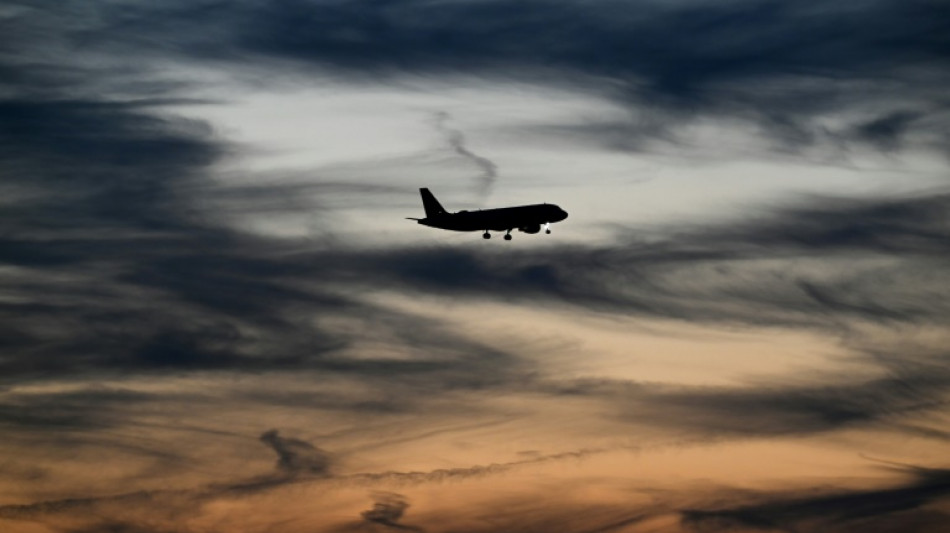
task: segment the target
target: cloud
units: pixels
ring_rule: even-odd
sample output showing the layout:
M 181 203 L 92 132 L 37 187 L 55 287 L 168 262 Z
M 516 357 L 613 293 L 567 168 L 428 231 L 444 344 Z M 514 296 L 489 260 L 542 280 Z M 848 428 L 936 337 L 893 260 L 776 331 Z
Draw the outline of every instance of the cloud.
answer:
M 360 270 L 361 265 L 386 265 L 383 269 L 364 270 L 364 276 L 373 276 L 409 290 L 519 303 L 552 302 L 600 311 L 715 323 L 733 323 L 815 328 L 840 333 L 851 324 L 863 322 L 886 324 L 941 324 L 948 315 L 943 299 L 925 296 L 939 294 L 947 283 L 944 266 L 950 254 L 950 241 L 944 225 L 950 196 L 942 192 L 920 197 L 854 200 L 817 197 L 759 216 L 751 215 L 738 222 L 655 231 L 646 235 L 640 230 L 619 231 L 614 241 L 602 246 L 564 245 L 544 249 L 492 251 L 457 249 L 411 248 L 338 254 L 327 263 L 330 272 Z
M 331 477 L 331 461 L 327 453 L 307 442 L 297 439 L 281 437 L 277 430 L 270 430 L 260 435 L 260 441 L 272 449 L 278 456 L 275 472 L 241 478 L 224 483 L 215 483 L 188 489 L 143 490 L 96 497 L 57 499 L 17 505 L 0 505 L 0 518 L 19 520 L 40 520 L 65 515 L 92 519 L 98 524 L 105 518 L 114 517 L 118 520 L 105 520 L 101 527 L 139 527 L 138 520 L 131 522 L 119 520 L 122 516 L 127 516 L 129 507 L 157 517 L 164 517 L 173 521 L 182 515 L 198 513 L 203 503 L 235 496 L 243 497 L 275 490 L 289 484 L 320 481 Z
M 907 132 L 915 121 L 921 118 L 922 113 L 903 110 L 905 111 L 895 111 L 857 126 L 856 135 L 884 151 L 894 151 L 902 147 Z
M 433 484 L 492 476 L 548 462 L 580 459 L 607 450 L 584 450 L 564 452 L 508 463 L 414 472 L 373 472 L 339 475 L 332 472 L 333 462 L 327 452 L 304 440 L 282 437 L 277 430 L 267 430 L 258 439 L 278 454 L 278 460 L 272 472 L 182 489 L 145 490 L 90 497 L 45 500 L 26 504 L 0 505 L 0 519 L 40 521 L 51 520 L 64 516 L 91 521 L 104 527 L 142 527 L 146 524 L 177 523 L 182 516 L 200 514 L 203 506 L 210 502 L 272 494 L 286 487 L 316 485 L 322 491 L 353 487 Z M 422 531 L 419 527 L 401 523 L 402 518 L 409 506 L 407 499 L 399 494 L 381 491 L 372 493 L 376 501 L 372 509 L 361 512 L 364 522 L 405 530 Z
M 945 224 L 950 195 L 940 191 L 924 196 L 856 200 L 816 196 L 734 222 L 703 226 L 621 231 L 607 244 L 490 251 L 469 248 L 301 246 L 301 242 L 252 236 L 196 213 L 203 197 L 218 195 L 209 178 L 211 166 L 230 152 L 228 143 L 216 137 L 209 125 L 164 114 L 162 106 L 67 100 L 52 102 L 11 99 L 0 148 L 9 157 L 1 163 L 22 201 L 0 215 L 13 230 L 3 238 L 2 254 L 16 268 L 7 273 L 8 298 L 0 303 L 6 354 L 0 365 L 7 378 L 34 379 L 208 370 L 233 373 L 299 369 L 373 385 L 377 395 L 346 398 L 313 395 L 297 398 L 246 390 L 244 400 L 305 403 L 314 407 L 368 412 L 413 410 L 425 399 L 459 391 L 543 389 L 537 364 L 508 350 L 466 338 L 448 324 L 371 303 L 362 295 L 379 287 L 405 295 L 437 295 L 457 301 L 491 300 L 518 305 L 557 305 L 569 309 L 717 324 L 811 328 L 842 338 L 859 325 L 942 325 L 950 315 L 942 295 L 950 243 Z M 855 424 L 890 423 L 919 412 L 914 393 L 929 402 L 948 387 L 942 373 L 912 372 L 889 379 L 830 387 L 766 384 L 747 390 L 646 390 L 633 395 L 629 417 L 648 401 L 660 406 L 652 423 L 689 419 L 708 433 L 770 435 L 827 431 Z M 119 398 L 83 399 L 55 395 L 26 397 L 0 411 L 5 426 L 56 428 L 63 424 L 97 427 L 113 423 L 108 406 Z M 408 358 L 347 358 L 347 348 L 374 341 L 406 351 Z M 295 447 L 274 433 L 274 450 L 288 452 L 287 469 L 297 468 Z M 256 190 L 232 190 L 220 202 L 254 197 Z M 293 198 L 298 189 L 273 187 L 272 196 Z M 599 396 L 615 394 L 611 386 L 595 387 Z
M 888 488 L 799 495 L 766 493 L 756 495 L 762 502 L 738 507 L 713 510 L 684 510 L 682 524 L 701 531 L 735 531 L 751 529 L 761 530 L 828 531 L 887 531 L 910 528 L 915 531 L 938 532 L 949 517 L 946 512 L 928 508 L 929 504 L 946 501 L 950 493 L 950 474 L 947 470 L 919 468 L 905 472 L 910 475 L 910 480 L 896 487 Z
M 558 134 L 577 135 L 622 150 L 653 150 L 657 143 L 688 147 L 688 126 L 707 120 L 742 123 L 784 154 L 871 148 L 891 155 L 916 148 L 947 150 L 945 6 L 930 2 L 869 2 L 816 6 L 772 2 L 688 3 L 441 2 L 297 2 L 278 5 L 256 2 L 168 2 L 157 5 L 22 2 L 0 15 L 0 167 L 3 176 L 0 245 L 3 297 L 0 301 L 0 373 L 5 384 L 207 374 L 246 374 L 289 370 L 325 381 L 357 382 L 371 392 L 340 395 L 272 390 L 232 390 L 225 399 L 365 414 L 423 413 L 422 404 L 473 391 L 590 397 L 610 403 L 612 420 L 692 433 L 701 442 L 726 438 L 802 436 L 861 426 L 914 432 L 913 422 L 944 405 L 948 382 L 945 355 L 904 341 L 881 345 L 854 336 L 866 324 L 898 330 L 946 326 L 949 310 L 947 191 L 897 198 L 804 198 L 728 223 L 618 231 L 609 242 L 498 250 L 423 245 L 363 248 L 338 242 L 266 238 L 227 225 L 227 214 L 249 210 L 306 213 L 319 232 L 330 232 L 324 205 L 309 198 L 343 190 L 375 206 L 399 190 L 389 183 L 325 181 L 314 185 L 225 186 L 211 178 L 238 148 L 207 122 L 172 114 L 171 106 L 219 104 L 187 97 L 190 82 L 162 72 L 169 62 L 268 83 L 291 83 L 331 74 L 349 82 L 370 84 L 426 80 L 516 81 L 587 92 L 623 105 L 624 112 L 605 119 L 540 126 Z M 380 291 L 459 304 L 482 301 L 708 324 L 812 329 L 841 340 L 867 363 L 888 373 L 877 378 L 817 374 L 783 382 L 747 381 L 744 388 L 667 386 L 607 380 L 543 381 L 547 367 L 512 350 L 471 339 L 451 324 L 382 305 L 371 297 Z M 295 484 L 411 486 L 505 474 L 551 461 L 599 453 L 589 450 L 455 468 L 339 474 L 334 454 L 271 429 L 259 437 L 278 456 L 274 472 L 183 490 L 116 490 L 116 496 L 61 498 L 0 507 L 5 519 L 91 515 L 89 530 L 150 531 L 127 513 L 136 508 L 182 520 L 213 500 L 262 494 Z M 946 517 L 925 507 L 946 498 L 946 471 L 911 472 L 911 481 L 897 488 L 812 495 L 762 493 L 760 502 L 683 511 L 687 527 L 871 528 L 863 516 L 930 527 Z M 36 434 L 66 446 L 85 439 L 108 449 L 174 459 L 176 453 L 152 442 L 136 446 L 110 433 L 140 409 L 179 398 L 175 393 L 110 389 L 3 394 L 0 423 L 11 434 Z M 651 516 L 651 511 L 613 508 L 580 516 L 576 531 L 613 531 Z M 497 165 L 468 148 L 465 137 L 440 115 L 438 126 L 455 152 L 478 166 L 485 191 L 497 180 Z M 401 529 L 409 499 L 390 494 L 362 515 L 365 526 Z M 376 344 L 396 351 L 400 357 L 351 357 L 351 350 Z M 529 517 L 555 528 L 564 517 L 546 508 Z
M 286 293 L 270 282 L 256 283 L 249 275 L 278 265 L 266 260 L 240 261 L 228 244 L 230 232 L 193 217 L 192 196 L 184 193 L 207 187 L 206 169 L 222 154 L 222 147 L 205 124 L 162 115 L 136 106 L 93 101 L 10 101 L 0 104 L 7 119 L 0 137 L 0 150 L 5 156 L 0 168 L 9 179 L 6 186 L 22 198 L 2 215 L 10 231 L 3 239 L 4 261 L 16 266 L 20 282 L 2 310 L 10 330 L 19 332 L 10 342 L 19 349 L 29 348 L 36 356 L 4 360 L 7 373 L 27 373 L 58 368 L 67 371 L 77 363 L 89 369 L 89 356 L 101 366 L 136 368 L 180 366 L 196 368 L 224 367 L 236 363 L 234 345 L 246 333 L 249 322 L 279 323 L 265 302 L 283 298 L 308 300 L 307 295 Z M 194 314 L 202 307 L 212 313 Z
M 454 518 L 492 516 L 491 529 L 503 525 L 510 531 L 535 530 L 543 525 L 560 523 L 562 530 L 584 532 L 613 531 L 679 511 L 684 526 L 704 531 L 780 528 L 807 531 L 848 531 L 874 524 L 919 524 L 922 531 L 936 531 L 946 517 L 938 511 L 928 511 L 928 504 L 945 501 L 950 487 L 945 469 L 899 466 L 898 471 L 911 479 L 891 488 L 839 491 L 823 489 L 808 493 L 785 491 L 739 492 L 727 501 L 753 501 L 733 507 L 678 506 L 675 502 L 704 496 L 703 490 L 672 495 L 662 490 L 653 503 L 573 503 L 557 506 L 512 497 L 474 505 L 453 505 Z M 432 484 L 506 474 L 548 462 L 579 459 L 608 450 L 566 452 L 503 464 L 427 472 L 330 475 L 328 454 L 306 441 L 281 437 L 275 429 L 263 433 L 260 440 L 280 456 L 274 473 L 188 489 L 141 491 L 102 497 L 42 501 L 30 504 L 0 506 L 0 518 L 43 522 L 67 516 L 75 520 L 90 520 L 88 528 L 74 531 L 114 528 L 118 531 L 163 531 L 161 524 L 178 524 L 183 516 L 198 516 L 208 503 L 277 494 L 283 487 L 295 486 L 294 494 L 313 483 L 322 492 L 346 487 Z M 390 492 L 373 492 L 374 506 L 360 514 L 366 525 L 422 532 L 422 527 L 403 522 L 410 503 L 404 495 Z M 725 489 L 716 489 L 716 501 L 721 501 Z
M 361 515 L 364 520 L 368 522 L 382 525 L 394 529 L 413 531 L 424 531 L 424 529 L 417 527 L 398 523 L 410 505 L 404 496 L 396 493 L 382 492 L 373 493 L 374 503 L 373 508 L 362 512 Z
M 193 149 L 223 142 L 203 137 L 201 127 L 176 128 L 174 119 L 151 120 L 152 113 L 133 106 L 92 106 L 104 119 L 48 145 L 43 139 L 56 136 L 54 128 L 19 119 L 37 134 L 21 147 L 43 153 L 22 168 L 57 176 L 60 155 L 77 158 L 75 179 L 92 181 L 97 171 L 111 177 L 101 185 L 130 195 L 120 164 L 82 159 L 95 139 L 124 135 L 128 147 L 138 138 L 164 138 L 173 175 L 143 148 L 128 150 L 138 176 L 161 194 L 143 196 L 141 210 L 116 213 L 100 208 L 101 198 L 78 187 L 68 208 L 85 216 L 46 219 L 57 246 L 28 221 L 40 218 L 41 206 L 27 203 L 5 216 L 25 229 L 3 249 L 18 268 L 10 282 L 11 299 L 2 304 L 9 356 L 0 363 L 7 376 L 41 377 L 206 370 L 236 372 L 299 369 L 352 378 L 378 387 L 378 398 L 349 398 L 300 397 L 308 405 L 358 411 L 414 409 L 419 399 L 452 391 L 536 386 L 537 367 L 517 354 L 465 338 L 446 324 L 366 302 L 360 296 L 369 287 L 464 300 L 494 300 L 518 305 L 555 304 L 566 308 L 709 323 L 811 328 L 841 337 L 862 323 L 886 325 L 941 325 L 949 316 L 942 293 L 950 244 L 945 226 L 950 197 L 945 192 L 901 198 L 853 200 L 817 196 L 732 223 L 655 230 L 650 236 L 622 231 L 607 245 L 565 245 L 498 252 L 460 248 L 300 248 L 299 243 L 254 237 L 193 216 L 180 191 L 203 185 L 204 158 L 176 157 L 177 149 L 215 155 L 221 148 Z M 918 374 L 831 389 L 766 385 L 743 394 L 725 390 L 652 391 L 647 395 L 679 418 L 702 412 L 711 429 L 731 433 L 811 432 L 883 419 L 874 402 L 912 414 L 912 403 L 899 393 L 904 378 L 929 397 L 946 388 L 938 372 L 929 380 Z M 104 423 L 92 405 L 37 396 L 7 412 L 6 424 Z M 350 359 L 343 354 L 348 346 L 370 340 L 408 349 L 414 357 L 400 360 Z M 35 202 L 58 202 L 58 181 L 33 196 Z M 249 390 L 245 398 L 273 402 L 299 401 Z M 352 324 L 350 328 L 325 327 L 318 319 L 331 317 Z M 153 224 L 141 216 L 150 211 L 163 214 Z
M 45 231 L 61 231 L 57 236 L 78 235 L 85 230 L 106 229 L 127 231 L 172 229 L 184 214 L 174 193 L 194 183 L 196 175 L 219 157 L 222 149 L 204 123 L 155 114 L 138 105 L 91 100 L 65 101 L 41 101 L 14 99 L 0 102 L 0 115 L 4 116 L 4 125 L 0 130 L 0 152 L 3 156 L 2 170 L 7 178 L 6 185 L 19 200 L 14 208 L 4 213 L 4 222 L 20 230 L 22 238 Z M 44 256 L 41 250 L 20 246 L 21 253 L 8 253 L 6 259 L 17 264 L 57 260 L 55 250 Z M 41 210 L 56 212 L 56 217 L 34 218 Z
M 65 533 L 162 533 L 174 531 L 169 529 L 157 529 L 150 526 L 139 524 L 135 524 L 124 522 L 110 522 L 108 523 L 98 523 L 89 528 L 71 529 Z
M 940 298 L 924 297 L 946 284 L 942 272 L 950 245 L 944 226 L 948 195 L 889 200 L 813 199 L 730 225 L 667 232 L 647 239 L 633 229 L 603 247 L 574 245 L 502 253 L 417 247 L 364 250 L 255 237 L 224 225 L 221 214 L 258 203 L 261 187 L 218 187 L 208 178 L 235 148 L 206 122 L 171 115 L 167 110 L 179 94 L 154 97 L 156 86 L 140 88 L 146 99 L 119 99 L 120 88 L 95 96 L 75 89 L 92 87 L 101 70 L 80 60 L 67 68 L 45 52 L 82 37 L 87 50 L 117 54 L 149 41 L 153 54 L 227 64 L 255 64 L 260 55 L 291 57 L 333 69 L 441 73 L 466 68 L 489 75 L 521 72 L 547 84 L 544 68 L 619 80 L 656 94 L 692 101 L 669 108 L 742 115 L 758 101 L 736 106 L 727 99 L 746 90 L 789 101 L 770 109 L 824 113 L 817 98 L 740 87 L 719 101 L 715 83 L 785 76 L 792 65 L 839 66 L 845 78 L 872 71 L 864 44 L 883 53 L 873 63 L 878 69 L 933 59 L 942 42 L 928 31 L 907 31 L 915 21 L 929 28 L 941 9 L 929 4 L 874 3 L 856 15 L 845 6 L 815 10 L 766 2 L 710 6 L 645 4 L 633 12 L 611 2 L 572 4 L 473 2 L 432 3 L 394 2 L 375 7 L 298 1 L 279 8 L 241 2 L 222 12 L 212 4 L 172 3 L 160 8 L 101 5 L 65 24 L 58 12 L 34 7 L 9 19 L 32 62 L 7 62 L 9 96 L 0 103 L 0 166 L 11 203 L 0 218 L 9 231 L 0 240 L 3 259 L 17 268 L 8 278 L 12 297 L 0 304 L 4 347 L 32 357 L 7 357 L 0 365 L 7 376 L 67 373 L 83 368 L 162 373 L 175 369 L 254 370 L 304 368 L 371 374 L 398 367 L 411 374 L 444 371 L 475 386 L 502 382 L 517 371 L 518 358 L 448 333 L 437 325 L 416 329 L 417 317 L 368 304 L 356 288 L 349 292 L 334 290 L 357 280 L 404 291 L 526 303 L 548 301 L 600 311 L 713 322 L 821 327 L 857 320 L 897 323 L 939 320 L 948 313 Z M 334 356 L 365 337 L 322 327 L 312 318 L 333 316 L 367 322 L 366 332 L 412 347 L 435 346 L 459 354 L 471 349 L 502 362 L 493 375 L 474 357 L 459 356 L 451 363 L 352 362 Z M 851 133 L 882 146 L 901 146 L 930 115 L 905 107 L 861 122 Z M 322 208 L 302 200 L 298 186 L 273 186 L 266 191 L 271 209 L 312 212 L 321 228 Z M 456 151 L 479 164 L 489 178 L 498 169 L 467 148 L 460 132 L 446 128 L 444 114 L 438 121 Z M 854 42 L 832 39 L 827 27 L 855 27 Z M 658 99 L 656 131 L 662 131 L 671 113 Z M 366 183 L 365 195 L 387 196 L 393 189 Z M 152 80 L 143 67 L 124 71 L 127 79 Z M 212 40 L 201 21 L 213 13 L 217 22 Z M 808 47 L 801 47 L 801 28 L 814 28 Z M 59 32 L 43 45 L 40 29 Z M 454 37 L 443 42 L 445 24 L 452 23 Z M 767 123 L 782 124 L 784 116 L 772 115 Z
M 498 176 L 497 165 L 489 159 L 476 154 L 467 148 L 464 134 L 459 130 L 450 128 L 445 124 L 452 116 L 448 113 L 443 111 L 436 114 L 435 121 L 437 130 L 444 135 L 449 144 L 456 153 L 472 161 L 482 172 L 479 178 L 479 191 L 480 195 L 483 199 L 489 195 Z
M 794 378 L 784 377 L 781 382 L 758 382 L 750 378 L 740 387 L 682 386 L 612 380 L 564 380 L 542 384 L 539 389 L 555 395 L 580 396 L 602 399 L 609 406 L 618 420 L 657 427 L 666 427 L 682 434 L 695 434 L 711 440 L 740 437 L 771 438 L 809 435 L 846 429 L 876 427 L 917 434 L 916 430 L 904 426 L 905 421 L 935 415 L 946 405 L 945 397 L 950 388 L 950 376 L 944 368 L 945 353 L 928 364 L 913 362 L 919 356 L 906 353 L 907 360 L 883 364 L 889 375 L 883 378 L 865 380 L 816 372 L 799 374 Z
M 427 364 L 344 360 L 333 356 L 352 342 L 369 338 L 362 334 L 347 335 L 318 327 L 313 317 L 347 317 L 350 321 L 373 323 L 365 330 L 393 336 L 416 346 L 427 343 L 427 332 L 445 352 L 475 349 L 486 355 L 490 350 L 448 333 L 435 323 L 413 328 L 415 317 L 366 303 L 357 292 L 342 295 L 331 288 L 342 279 L 326 279 L 328 257 L 322 243 L 301 252 L 299 241 L 260 238 L 226 226 L 220 213 L 257 202 L 261 196 L 259 188 L 224 187 L 212 183 L 213 168 L 232 148 L 206 123 L 169 114 L 163 102 L 117 102 L 107 99 L 38 99 L 13 97 L 0 102 L 0 156 L 8 205 L 0 216 L 6 231 L 0 239 L 0 258 L 11 267 L 3 276 L 10 296 L 0 303 L 2 343 L 11 356 L 0 361 L 5 376 L 40 377 L 117 372 L 172 372 L 176 370 L 259 370 L 309 367 L 332 371 L 373 374 L 402 367 L 411 373 L 447 371 L 453 363 Z M 299 187 L 274 185 L 267 190 L 272 208 L 279 203 L 282 210 L 305 210 L 319 218 L 322 209 L 299 200 Z M 367 191 L 384 196 L 392 190 L 385 187 Z
M 154 6 L 98 6 L 65 23 L 58 12 L 34 8 L 28 23 L 23 16 L 15 20 L 22 27 L 42 30 L 17 32 L 27 54 L 46 58 L 51 44 L 36 37 L 54 32 L 54 43 L 82 42 L 86 50 L 117 56 L 172 58 L 273 79 L 271 71 L 283 69 L 296 79 L 315 73 L 330 73 L 355 82 L 384 83 L 398 78 L 470 76 L 490 80 L 514 80 L 586 91 L 626 105 L 632 112 L 631 119 L 566 125 L 614 148 L 643 150 L 660 130 L 664 139 L 686 148 L 679 126 L 693 124 L 695 119 L 712 117 L 751 124 L 781 152 L 825 151 L 839 143 L 889 151 L 912 145 L 944 151 L 948 116 L 941 89 L 946 86 L 947 45 L 942 36 L 949 8 L 936 2 L 856 1 L 831 5 L 789 4 L 772 0 L 727 2 L 710 5 L 688 2 L 553 2 L 541 0 L 514 3 L 491 0 L 434 3 L 414 0 L 359 3 L 295 1 L 276 6 L 254 2 L 233 2 L 225 11 L 213 2 L 175 2 Z M 30 84 L 40 73 L 16 78 Z M 485 160 L 469 156 L 487 172 Z
M 296 439 L 280 437 L 277 430 L 270 430 L 260 435 L 260 440 L 272 448 L 277 453 L 279 458 L 277 464 L 279 470 L 290 475 L 302 474 L 320 476 L 329 476 L 331 462 L 327 453 L 307 442 Z
M 0 406 L 0 426 L 26 428 L 57 432 L 70 429 L 108 428 L 117 422 L 116 406 L 123 405 L 149 404 L 167 398 L 160 395 L 117 389 L 91 387 L 87 389 L 53 394 L 38 394 L 6 395 Z

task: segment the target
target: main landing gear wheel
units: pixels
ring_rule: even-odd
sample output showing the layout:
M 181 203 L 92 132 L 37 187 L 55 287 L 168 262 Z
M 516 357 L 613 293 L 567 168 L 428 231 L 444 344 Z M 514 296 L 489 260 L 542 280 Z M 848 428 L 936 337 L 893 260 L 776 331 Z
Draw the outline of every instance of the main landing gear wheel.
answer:
M 491 237 L 490 233 L 487 231 L 483 234 L 483 238 L 486 239 L 490 239 Z

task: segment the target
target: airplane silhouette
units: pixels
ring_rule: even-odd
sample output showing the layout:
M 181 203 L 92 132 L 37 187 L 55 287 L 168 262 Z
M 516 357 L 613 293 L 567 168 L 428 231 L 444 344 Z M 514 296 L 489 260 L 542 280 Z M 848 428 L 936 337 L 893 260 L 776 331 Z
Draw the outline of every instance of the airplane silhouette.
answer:
M 421 219 L 409 217 L 408 220 L 415 220 L 420 224 L 441 229 L 457 231 L 484 231 L 483 239 L 491 239 L 490 231 L 506 231 L 505 240 L 512 240 L 511 230 L 516 228 L 520 231 L 531 234 L 540 232 L 542 223 L 547 234 L 551 233 L 550 224 L 567 219 L 568 213 L 554 204 L 539 204 L 473 211 L 461 211 L 449 214 L 427 188 L 421 188 L 420 192 L 426 217 Z

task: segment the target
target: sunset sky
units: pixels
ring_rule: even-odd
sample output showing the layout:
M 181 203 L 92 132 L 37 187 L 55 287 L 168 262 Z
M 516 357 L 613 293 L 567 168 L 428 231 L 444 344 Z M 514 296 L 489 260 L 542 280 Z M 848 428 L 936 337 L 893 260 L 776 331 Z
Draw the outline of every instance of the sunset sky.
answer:
M 939 0 L 764 1 L 344 0 L 9 0 L 0 4 L 0 527 L 3 533 L 681 532 L 943 532 L 950 519 L 950 4 Z M 419 187 L 429 187 L 449 211 L 548 202 L 571 214 L 548 235 L 515 233 L 512 241 L 422 227 Z

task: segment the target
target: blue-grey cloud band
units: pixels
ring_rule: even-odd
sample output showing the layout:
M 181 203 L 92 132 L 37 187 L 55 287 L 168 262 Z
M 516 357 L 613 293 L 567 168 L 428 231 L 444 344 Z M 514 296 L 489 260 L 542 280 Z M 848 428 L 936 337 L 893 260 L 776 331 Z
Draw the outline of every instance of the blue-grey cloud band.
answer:
M 29 54 L 40 30 L 55 30 L 65 42 L 80 40 L 93 51 L 187 59 L 237 69 L 260 70 L 267 58 L 287 59 L 368 84 L 403 74 L 433 76 L 460 74 L 578 88 L 609 96 L 630 106 L 664 110 L 664 127 L 696 117 L 715 116 L 746 120 L 758 125 L 780 148 L 797 150 L 842 139 L 890 151 L 910 141 L 945 151 L 947 114 L 941 90 L 947 83 L 948 46 L 945 39 L 949 8 L 939 2 L 863 2 L 858 10 L 851 5 L 752 1 L 714 4 L 641 2 L 472 1 L 436 3 L 411 0 L 360 3 L 296 1 L 277 5 L 238 1 L 224 11 L 203 3 L 171 2 L 156 6 L 94 6 L 83 16 L 62 25 L 57 11 L 38 8 L 8 23 L 24 54 Z M 637 121 L 595 125 L 585 133 L 624 149 L 637 149 L 636 138 L 657 128 Z M 16 81 L 51 88 L 49 67 L 27 66 L 17 69 Z M 836 131 L 830 130 L 822 115 L 846 111 L 865 116 Z

